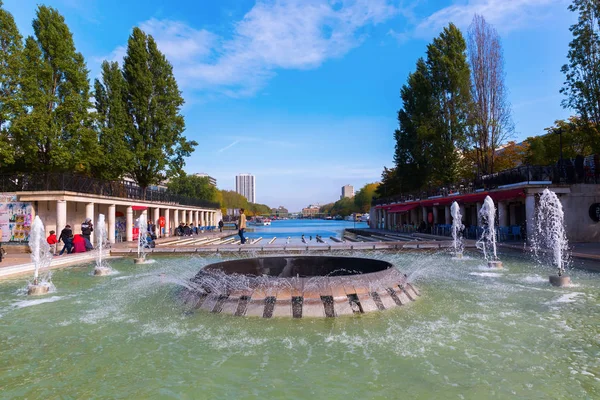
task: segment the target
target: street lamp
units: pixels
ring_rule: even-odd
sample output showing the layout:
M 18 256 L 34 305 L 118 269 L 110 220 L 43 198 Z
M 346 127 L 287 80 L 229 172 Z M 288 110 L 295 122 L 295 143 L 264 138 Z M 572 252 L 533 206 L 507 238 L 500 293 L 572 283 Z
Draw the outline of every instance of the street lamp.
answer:
M 562 139 L 563 128 L 559 127 L 553 131 L 559 135 L 560 156 L 559 166 L 560 165 L 561 167 L 562 169 L 563 163 L 563 158 Z
M 565 179 L 565 172 L 563 156 L 562 141 L 563 127 L 559 127 L 554 130 L 554 134 L 555 133 L 559 135 L 560 157 L 559 162 L 559 183 L 564 181 Z

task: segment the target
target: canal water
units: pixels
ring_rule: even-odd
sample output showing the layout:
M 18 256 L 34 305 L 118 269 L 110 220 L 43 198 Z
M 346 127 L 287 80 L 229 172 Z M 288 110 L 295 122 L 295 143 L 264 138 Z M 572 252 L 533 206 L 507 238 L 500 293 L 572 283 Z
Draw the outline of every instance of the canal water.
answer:
M 248 223 L 248 227 L 253 231 L 247 232 L 245 236 L 252 239 L 261 237 L 265 240 L 275 237 L 284 241 L 287 237 L 298 240 L 303 234 L 308 242 L 312 236 L 314 242 L 317 234 L 327 240 L 331 236 L 341 238 L 344 230 L 348 228 L 368 228 L 367 222 L 359 222 L 328 220 L 314 219 L 291 219 L 289 220 L 280 220 L 272 221 L 271 226 L 255 226 Z

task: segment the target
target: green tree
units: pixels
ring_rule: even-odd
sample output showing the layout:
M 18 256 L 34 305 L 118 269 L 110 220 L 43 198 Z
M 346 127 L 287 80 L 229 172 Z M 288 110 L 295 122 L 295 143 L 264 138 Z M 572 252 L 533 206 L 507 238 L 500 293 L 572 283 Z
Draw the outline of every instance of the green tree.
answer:
M 466 43 L 459 29 L 451 23 L 427 48 L 427 59 L 418 59 L 415 71 L 409 75 L 407 82 L 401 90 L 402 107 L 398 113 L 399 128 L 394 133 L 396 144 L 394 157 L 395 169 L 384 170 L 381 187 L 378 193 L 387 196 L 403 192 L 417 190 L 429 185 L 454 183 L 464 172 L 464 162 L 461 155 L 467 146 L 467 133 L 471 125 L 470 116 L 472 105 L 470 86 L 470 71 L 466 56 Z
M 229 209 L 248 208 L 248 202 L 246 198 L 242 195 L 234 191 L 221 190 L 222 202 L 222 208 Z
M 525 160 L 532 165 L 554 165 L 558 162 L 560 155 L 560 137 L 558 132 L 561 132 L 562 140 L 563 158 L 573 158 L 579 155 L 588 155 L 600 151 L 600 141 L 591 133 L 595 130 L 589 126 L 591 123 L 583 121 L 582 118 L 572 117 L 567 120 L 557 120 L 554 126 L 546 128 L 547 134 L 535 137 L 530 137 L 526 140 L 527 146 Z
M 407 83 L 402 87 L 400 95 L 403 103 L 403 108 L 399 110 L 398 115 L 399 128 L 394 133 L 396 143 L 394 159 L 396 166 L 395 171 L 388 173 L 383 177 L 384 189 L 392 189 L 390 194 L 400 191 L 409 191 L 418 189 L 428 183 L 431 178 L 433 164 L 430 161 L 433 155 L 435 140 L 434 136 L 435 132 L 432 123 L 435 119 L 432 88 L 427 65 L 423 59 L 418 59 L 416 66 L 416 71 L 409 75 Z
M 466 43 L 461 31 L 451 22 L 443 31 L 427 48 L 427 66 L 431 83 L 433 115 L 432 153 L 429 162 L 432 166 L 432 173 L 435 183 L 449 184 L 455 182 L 460 174 L 461 164 L 461 150 L 465 149 L 467 144 L 467 133 L 471 123 L 469 119 L 472 107 L 470 75 L 470 70 L 466 55 Z
M 335 202 L 330 213 L 334 216 L 339 215 L 343 217 L 350 215 L 355 212 L 359 211 L 357 206 L 355 204 L 353 199 L 345 197 Z
M 356 194 L 354 198 L 354 202 L 359 212 L 363 213 L 367 213 L 371 207 L 371 203 L 374 197 L 378 197 L 377 190 L 379 183 L 369 183 L 362 187 Z
M 23 48 L 22 37 L 19 32 L 11 14 L 2 8 L 3 2 L 0 0 L 0 170 L 14 163 L 15 156 L 14 145 L 11 143 L 12 139 L 11 121 L 22 111 L 21 96 L 19 83 L 19 79 L 22 66 L 22 52 Z
M 562 102 L 563 107 L 575 110 L 585 123 L 591 123 L 590 128 L 594 130 L 597 140 L 600 140 L 600 34 L 600 3 L 596 0 L 574 0 L 568 9 L 579 14 L 577 22 L 569 28 L 574 37 L 569 46 L 568 58 L 569 62 L 561 68 L 566 77 L 565 83 L 561 91 L 566 97 Z
M 97 112 L 97 121 L 98 139 L 101 150 L 103 156 L 101 162 L 94 171 L 95 176 L 106 179 L 119 179 L 127 172 L 133 161 L 133 154 L 127 141 L 128 118 L 126 106 L 126 83 L 118 63 L 104 61 L 101 66 L 102 74 L 102 81 L 95 79 L 94 88 L 95 107 Z
M 28 37 L 25 43 L 21 83 L 24 107 L 27 111 L 13 121 L 15 144 L 19 151 L 18 158 L 18 169 L 29 171 L 66 171 L 89 172 L 99 161 L 96 134 L 94 130 L 91 115 L 88 111 L 90 100 L 88 73 L 82 54 L 76 52 L 72 35 L 62 16 L 52 7 L 40 6 L 32 23 L 35 37 Z
M 167 185 L 169 192 L 174 194 L 213 202 L 219 202 L 218 190 L 216 187 L 210 184 L 208 177 L 199 177 L 182 173 L 170 179 Z
M 159 50 L 155 41 L 151 35 L 147 35 L 140 29 L 135 27 L 128 41 L 127 53 L 123 63 L 123 74 L 127 88 L 125 97 L 129 125 L 126 131 L 127 141 L 133 152 L 133 162 L 129 173 L 142 188 L 158 182 L 165 176 L 169 177 L 179 173 L 184 165 L 184 158 L 190 155 L 197 144 L 195 141 L 188 141 L 182 134 L 185 128 L 184 118 L 179 112 L 184 102 L 174 77 L 171 64 Z

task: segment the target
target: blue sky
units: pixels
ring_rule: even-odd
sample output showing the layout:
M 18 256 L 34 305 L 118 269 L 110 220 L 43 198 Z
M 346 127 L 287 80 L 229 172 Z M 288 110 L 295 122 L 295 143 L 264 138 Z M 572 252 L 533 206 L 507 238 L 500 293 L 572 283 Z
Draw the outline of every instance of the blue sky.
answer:
M 188 173 L 205 172 L 217 178 L 219 188 L 234 189 L 236 173 L 251 173 L 256 176 L 257 202 L 298 210 L 311 203 L 324 203 L 338 200 L 342 184 L 352 184 L 357 189 L 366 183 L 379 180 L 383 166 L 392 166 L 393 140 L 397 111 L 401 106 L 399 91 L 427 44 L 451 21 L 465 31 L 475 13 L 480 13 L 497 28 L 502 38 L 506 65 L 506 80 L 516 128 L 515 140 L 543 133 L 555 120 L 568 117 L 571 112 L 560 107 L 560 89 L 564 80 L 559 68 L 565 63 L 570 37 L 569 27 L 576 17 L 567 10 L 568 0 L 284 0 L 280 1 L 192 0 L 166 2 L 154 0 L 60 0 L 43 2 L 39 0 L 4 0 L 4 7 L 13 14 L 22 34 L 31 34 L 36 5 L 41 3 L 55 7 L 64 15 L 73 34 L 77 48 L 85 56 L 92 80 L 96 76 L 102 59 L 121 60 L 131 28 L 138 26 L 153 35 L 171 62 L 185 99 L 186 136 L 201 143 L 185 167 Z

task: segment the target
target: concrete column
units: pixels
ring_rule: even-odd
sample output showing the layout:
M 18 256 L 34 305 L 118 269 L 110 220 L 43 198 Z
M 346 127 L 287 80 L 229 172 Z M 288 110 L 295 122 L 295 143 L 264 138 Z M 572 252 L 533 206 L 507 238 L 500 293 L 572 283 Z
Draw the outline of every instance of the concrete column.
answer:
M 96 222 L 94 216 L 94 204 L 95 203 L 91 202 L 90 203 L 86 203 L 86 213 L 85 211 L 86 218 L 90 218 L 93 224 L 97 223 Z M 95 242 L 95 236 L 93 231 L 90 236 L 90 241 L 93 245 Z
M 509 222 L 511 226 L 514 225 L 516 225 L 516 205 L 514 204 L 510 204 L 509 209 L 510 213 L 509 218 Z
M 535 213 L 535 195 L 532 193 L 528 193 L 525 201 L 526 223 L 526 227 L 527 241 L 531 244 L 535 229 L 534 223 Z
M 498 226 L 500 227 L 504 227 L 508 226 L 507 209 L 507 207 L 506 202 L 500 201 L 498 203 Z
M 435 206 L 433 208 L 433 224 L 437 224 L 439 223 L 438 216 L 438 208 L 439 207 Z
M 482 207 L 482 203 L 481 202 L 477 202 L 476 205 L 476 216 L 477 226 L 481 226 L 480 215 L 480 211 Z
M 203 226 L 207 226 L 207 213 L 208 212 L 204 211 L 202 213 L 202 224 Z
M 62 230 L 65 227 L 67 219 L 67 201 L 65 200 L 57 200 L 57 204 L 56 208 L 57 212 L 56 221 L 57 226 L 56 231 L 57 237 L 59 237 Z
M 195 211 L 194 212 L 194 223 L 196 226 L 200 226 L 199 219 L 199 211 L 197 210 Z
M 213 226 L 217 226 L 216 216 L 216 212 L 210 212 L 210 225 Z
M 133 210 L 131 206 L 128 206 L 126 210 L 126 241 L 128 242 L 132 242 L 133 240 Z
M 116 205 L 113 204 L 108 206 L 108 213 L 107 220 L 108 218 L 107 233 L 109 243 L 115 243 L 116 239 L 115 235 L 116 225 Z
M 179 211 L 178 209 L 174 209 L 174 219 L 173 234 L 178 227 L 180 223 L 179 218 Z
M 446 225 L 450 225 L 451 223 L 451 217 L 450 206 L 446 205 L 448 206 L 445 206 L 445 223 Z
M 171 225 L 170 227 L 171 220 L 170 222 L 170 216 L 171 210 L 167 208 L 166 208 L 164 212 L 165 220 L 165 231 L 164 236 L 169 238 L 170 234 Z

